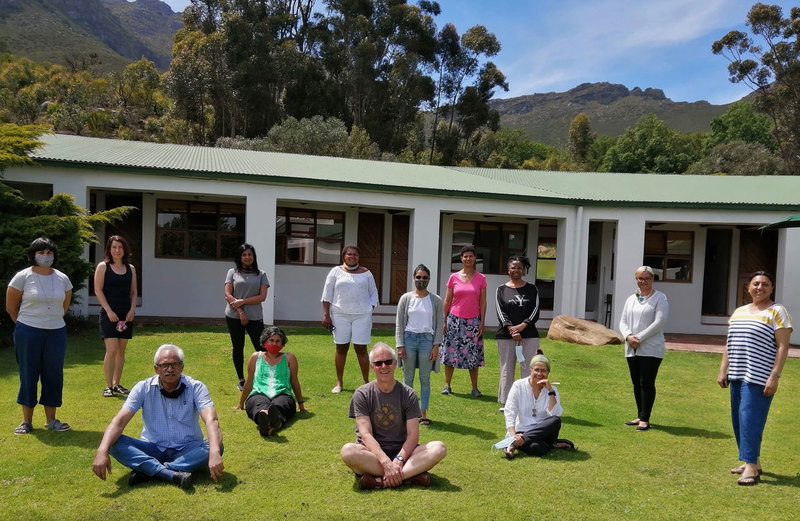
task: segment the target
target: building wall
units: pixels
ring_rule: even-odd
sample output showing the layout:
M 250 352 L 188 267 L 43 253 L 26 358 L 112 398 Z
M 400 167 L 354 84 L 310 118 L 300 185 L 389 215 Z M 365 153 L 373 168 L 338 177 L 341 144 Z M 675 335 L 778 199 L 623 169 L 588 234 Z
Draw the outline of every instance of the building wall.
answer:
M 223 285 L 226 271 L 233 266 L 232 261 L 205 261 L 155 258 L 155 205 L 158 198 L 182 198 L 246 202 L 246 240 L 257 248 L 261 268 L 266 271 L 272 284 L 264 308 L 266 322 L 290 320 L 319 321 L 321 316 L 320 296 L 328 266 L 275 265 L 275 212 L 278 205 L 336 209 L 346 213 L 345 243 L 356 242 L 358 211 L 365 208 L 374 211 L 400 210 L 410 212 L 409 273 L 418 262 L 428 265 L 432 272 L 431 290 L 444 296 L 450 268 L 453 219 L 490 220 L 527 223 L 529 248 L 536 245 L 536 225 L 538 218 L 558 221 L 557 279 L 553 312 L 544 314 L 539 326 L 545 330 L 551 316 L 564 313 L 580 317 L 585 315 L 589 222 L 603 221 L 602 243 L 598 277 L 600 283 L 598 313 L 604 313 L 604 294 L 613 293 L 612 326 L 618 323 L 624 301 L 634 290 L 633 272 L 641 263 L 646 228 L 659 222 L 660 229 L 695 231 L 692 277 L 691 283 L 656 282 L 655 287 L 667 294 L 672 308 L 666 328 L 667 332 L 723 334 L 726 328 L 725 320 L 710 320 L 701 316 L 704 261 L 705 225 L 760 225 L 784 218 L 787 212 L 717 210 L 586 207 L 499 200 L 357 191 L 307 186 L 289 186 L 74 169 L 41 167 L 8 169 L 5 178 L 16 181 L 52 184 L 54 192 L 73 193 L 79 205 L 87 207 L 90 190 L 134 191 L 143 193 L 142 300 L 138 315 L 174 317 L 223 317 Z M 800 315 L 797 266 L 800 262 L 800 229 L 780 231 L 777 295 L 798 318 Z M 493 306 L 495 288 L 507 280 L 505 274 L 487 276 L 487 328 L 498 326 Z M 394 306 L 380 305 L 376 311 L 376 322 L 394 322 Z M 85 294 L 75 310 L 83 314 L 96 312 Z M 533 268 L 527 278 L 532 281 L 536 275 Z M 734 252 L 738 234 L 734 233 Z M 735 262 L 730 276 L 735 277 Z

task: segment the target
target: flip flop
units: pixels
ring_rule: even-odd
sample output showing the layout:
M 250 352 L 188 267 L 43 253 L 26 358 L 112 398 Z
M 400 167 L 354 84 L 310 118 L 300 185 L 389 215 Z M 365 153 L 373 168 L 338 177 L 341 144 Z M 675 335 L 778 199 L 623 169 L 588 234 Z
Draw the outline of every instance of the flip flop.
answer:
M 427 418 L 420 418 L 419 421 L 420 425 L 429 425 L 431 424 L 431 420 Z
M 638 426 L 638 425 L 640 422 L 639 418 L 635 420 L 628 421 L 623 425 L 630 426 Z
M 746 467 L 744 464 L 740 465 L 740 466 L 730 469 L 730 473 L 733 474 L 743 474 Z M 763 471 L 764 470 L 759 468 L 758 470 L 758 474 L 761 475 Z
M 742 486 L 754 486 L 760 481 L 760 477 L 757 473 L 756 475 L 742 476 L 737 481 L 737 485 Z

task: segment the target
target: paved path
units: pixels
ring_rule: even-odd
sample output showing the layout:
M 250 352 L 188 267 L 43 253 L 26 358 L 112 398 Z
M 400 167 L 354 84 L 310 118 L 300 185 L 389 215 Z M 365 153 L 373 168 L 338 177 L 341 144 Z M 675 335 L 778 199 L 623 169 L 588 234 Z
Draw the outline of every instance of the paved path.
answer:
M 674 350 L 688 351 L 720 354 L 724 351 L 726 342 L 726 337 L 721 335 L 702 335 L 680 334 L 671 334 L 665 334 L 667 349 Z M 790 348 L 789 353 L 789 358 L 800 358 L 800 349 L 796 348 Z

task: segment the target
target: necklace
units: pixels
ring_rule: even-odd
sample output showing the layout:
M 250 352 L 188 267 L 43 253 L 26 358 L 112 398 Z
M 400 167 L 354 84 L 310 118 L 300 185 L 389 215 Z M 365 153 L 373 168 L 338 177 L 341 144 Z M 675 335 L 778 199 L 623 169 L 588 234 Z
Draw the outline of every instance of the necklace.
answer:
M 355 265 L 351 267 L 346 264 L 344 264 L 345 269 L 349 271 L 354 271 L 358 270 L 360 266 L 359 264 L 355 264 Z
M 41 278 L 39 274 L 35 272 L 33 272 L 36 276 L 37 283 L 41 292 L 44 296 L 47 304 L 47 309 L 48 311 L 52 310 L 52 299 L 55 297 L 54 282 L 52 274 L 47 276 L 50 277 L 51 286 L 51 290 L 50 295 L 47 294 L 41 281 Z

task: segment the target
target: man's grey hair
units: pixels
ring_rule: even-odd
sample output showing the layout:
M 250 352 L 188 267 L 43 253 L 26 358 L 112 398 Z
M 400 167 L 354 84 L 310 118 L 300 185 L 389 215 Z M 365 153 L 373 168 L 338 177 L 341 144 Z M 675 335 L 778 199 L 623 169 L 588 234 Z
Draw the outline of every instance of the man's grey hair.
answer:
M 390 351 L 393 359 L 396 363 L 398 360 L 397 353 L 392 347 L 387 344 L 383 342 L 377 342 L 369 353 L 369 361 L 371 365 L 374 361 L 374 355 L 375 351 L 379 348 L 384 348 Z
M 180 361 L 183 365 L 184 359 L 184 353 L 182 349 L 176 345 L 172 344 L 162 344 L 156 351 L 154 357 L 154 365 L 158 364 L 158 361 L 161 355 L 169 351 L 171 351 L 176 354 L 179 358 Z

